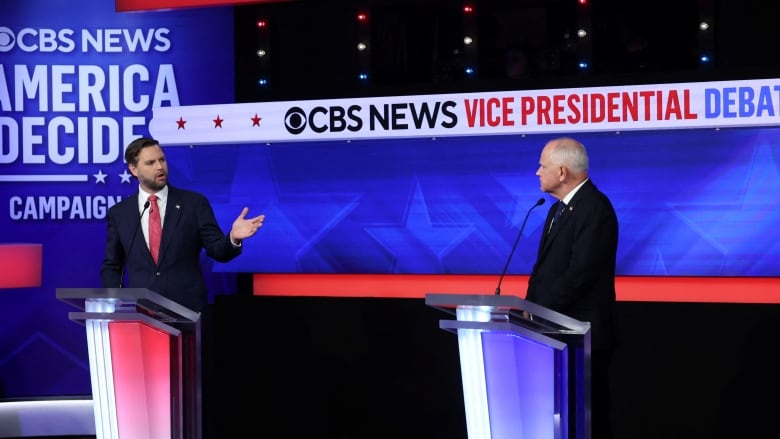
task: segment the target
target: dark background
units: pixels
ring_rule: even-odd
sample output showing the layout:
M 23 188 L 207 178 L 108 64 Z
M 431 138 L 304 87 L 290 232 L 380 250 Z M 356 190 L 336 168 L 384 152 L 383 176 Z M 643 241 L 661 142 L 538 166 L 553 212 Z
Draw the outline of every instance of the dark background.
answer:
M 652 2 L 594 1 L 583 7 L 574 0 L 520 1 L 474 1 L 475 16 L 464 20 L 460 1 L 385 1 L 351 2 L 302 1 L 236 8 L 236 102 L 394 95 L 467 91 L 770 78 L 780 74 L 780 59 L 774 50 L 776 5 L 758 1 L 661 0 Z M 368 299 L 252 297 L 250 275 L 239 277 L 241 295 L 217 296 L 214 303 L 218 405 L 215 418 L 220 437 L 291 437 L 350 438 L 466 438 L 456 336 L 437 328 L 442 312 L 426 307 L 422 299 Z M 778 305 L 620 302 L 620 345 L 613 362 L 613 419 L 617 439 L 674 439 L 772 437 L 776 430 L 780 384 L 774 353 L 780 320 Z M 530 76 L 521 80 L 507 79 L 503 69 L 507 47 L 523 45 L 532 58 Z M 361 56 L 354 50 L 360 35 L 369 36 L 370 52 Z M 477 49 L 462 46 L 463 33 L 476 34 Z M 589 37 L 581 41 L 572 36 L 583 23 L 590 27 Z M 354 19 L 357 11 L 368 11 L 369 25 L 361 27 Z M 706 16 L 713 26 L 705 33 L 698 31 L 698 22 Z M 262 61 L 254 55 L 259 46 L 271 48 Z M 269 20 L 266 32 L 254 27 L 257 19 Z M 368 81 L 358 81 L 358 72 L 370 72 Z M 698 58 L 706 52 L 712 61 L 703 65 Z M 464 75 L 465 66 L 475 66 L 475 75 Z M 589 60 L 588 69 L 577 68 L 580 59 Z M 259 77 L 268 78 L 267 86 L 256 85 Z
M 425 305 L 423 299 L 313 298 L 218 296 L 215 301 L 216 329 L 216 372 L 210 377 L 217 380 L 217 437 L 270 437 L 359 438 L 467 438 L 456 336 L 438 327 L 439 320 L 452 317 Z M 618 307 L 621 330 L 612 368 L 613 421 L 616 439 L 683 439 L 775 437 L 780 379 L 774 353 L 780 318 L 780 308 L 774 305 L 620 302 Z
M 445 92 L 678 82 L 773 77 L 780 69 L 780 59 L 775 55 L 777 4 L 757 0 L 660 0 L 649 2 L 610 0 L 589 0 L 583 5 L 576 0 L 477 0 L 468 2 L 448 0 L 357 0 L 331 1 L 299 0 L 272 4 L 237 7 L 235 24 L 236 96 L 237 102 L 414 94 Z M 529 55 L 530 75 L 522 81 L 506 79 L 505 66 L 507 48 L 520 45 Z M 369 50 L 361 53 L 356 50 L 357 41 L 368 41 Z M 357 23 L 357 12 L 367 12 L 367 25 Z M 473 36 L 475 43 L 469 47 L 463 45 L 463 35 Z M 467 15 L 461 10 L 465 4 L 474 6 L 474 13 Z M 257 87 L 256 80 L 262 77 L 269 80 L 267 87 Z M 711 24 L 707 31 L 699 31 L 699 23 L 705 20 Z M 587 38 L 576 37 L 580 27 L 589 30 Z M 263 60 L 255 56 L 258 48 L 268 49 Z M 266 19 L 267 27 L 261 32 L 254 23 Z M 466 77 L 464 67 L 473 66 L 477 73 Z M 357 80 L 359 71 L 369 73 L 368 81 Z M 588 60 L 588 69 L 578 69 L 579 60 Z M 699 61 L 704 53 L 712 60 L 706 64 Z

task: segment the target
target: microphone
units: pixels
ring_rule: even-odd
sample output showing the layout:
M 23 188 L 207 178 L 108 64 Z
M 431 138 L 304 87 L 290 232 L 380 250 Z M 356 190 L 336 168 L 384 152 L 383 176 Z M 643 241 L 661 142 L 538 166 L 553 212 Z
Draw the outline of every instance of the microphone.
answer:
M 139 229 L 141 229 L 141 223 L 143 215 L 150 205 L 150 201 L 147 200 L 144 205 L 142 210 L 139 216 L 137 224 L 133 234 L 133 236 L 127 251 L 125 255 L 125 259 L 123 262 L 122 268 L 120 272 L 119 288 L 123 288 L 123 279 L 125 271 L 127 264 L 127 260 L 129 256 L 136 238 Z
M 545 203 L 545 198 L 540 198 L 527 212 L 516 239 L 510 253 L 505 265 L 502 271 L 495 291 L 495 295 L 500 295 L 500 286 L 509 266 L 512 257 L 518 244 L 523 232 L 530 214 L 533 209 Z

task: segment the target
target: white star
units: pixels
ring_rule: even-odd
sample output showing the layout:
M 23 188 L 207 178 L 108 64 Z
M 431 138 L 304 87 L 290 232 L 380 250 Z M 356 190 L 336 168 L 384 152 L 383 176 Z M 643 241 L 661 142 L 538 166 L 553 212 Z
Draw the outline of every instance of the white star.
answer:
M 107 175 L 102 172 L 102 170 L 99 170 L 97 174 L 93 174 L 93 175 L 96 179 L 96 184 L 99 183 L 106 184 L 105 179 Z
M 132 175 L 133 174 L 128 173 L 127 169 L 124 169 L 123 173 L 119 174 L 119 176 L 121 179 L 121 183 L 130 183 L 130 179 Z

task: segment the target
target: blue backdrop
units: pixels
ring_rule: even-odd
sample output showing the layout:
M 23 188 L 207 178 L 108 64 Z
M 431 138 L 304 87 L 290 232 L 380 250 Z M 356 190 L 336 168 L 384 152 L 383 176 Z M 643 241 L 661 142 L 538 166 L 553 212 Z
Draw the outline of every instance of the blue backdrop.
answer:
M 214 204 L 224 223 L 231 221 L 243 204 L 267 214 L 261 237 L 248 243 L 243 256 L 214 268 L 218 270 L 250 272 L 461 274 L 491 274 L 501 271 L 527 211 L 541 195 L 536 171 L 542 146 L 552 135 L 524 135 L 289 143 L 273 145 L 213 146 L 175 151 L 173 163 L 203 166 L 191 174 L 202 176 L 218 168 L 221 175 L 185 182 L 219 198 Z M 725 276 L 777 276 L 780 272 L 780 246 L 771 237 L 780 217 L 776 195 L 780 185 L 778 128 L 737 128 L 588 133 L 574 134 L 590 151 L 592 180 L 611 197 L 620 221 L 618 272 L 622 275 Z M 510 273 L 530 273 L 545 215 L 553 199 L 533 211 L 511 263 Z

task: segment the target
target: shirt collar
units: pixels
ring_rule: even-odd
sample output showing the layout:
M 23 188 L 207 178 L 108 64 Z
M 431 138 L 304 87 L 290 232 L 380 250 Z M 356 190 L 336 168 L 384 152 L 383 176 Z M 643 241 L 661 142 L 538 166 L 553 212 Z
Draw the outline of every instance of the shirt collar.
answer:
M 578 191 L 589 179 L 590 178 L 586 178 L 586 179 L 569 192 L 561 201 L 565 204 L 568 205 L 571 201 L 574 196 Z
M 153 195 L 157 195 L 159 201 L 164 202 L 168 198 L 169 187 L 166 185 L 163 189 Z M 151 194 L 145 191 L 139 187 L 139 205 L 143 206 L 146 202 Z

